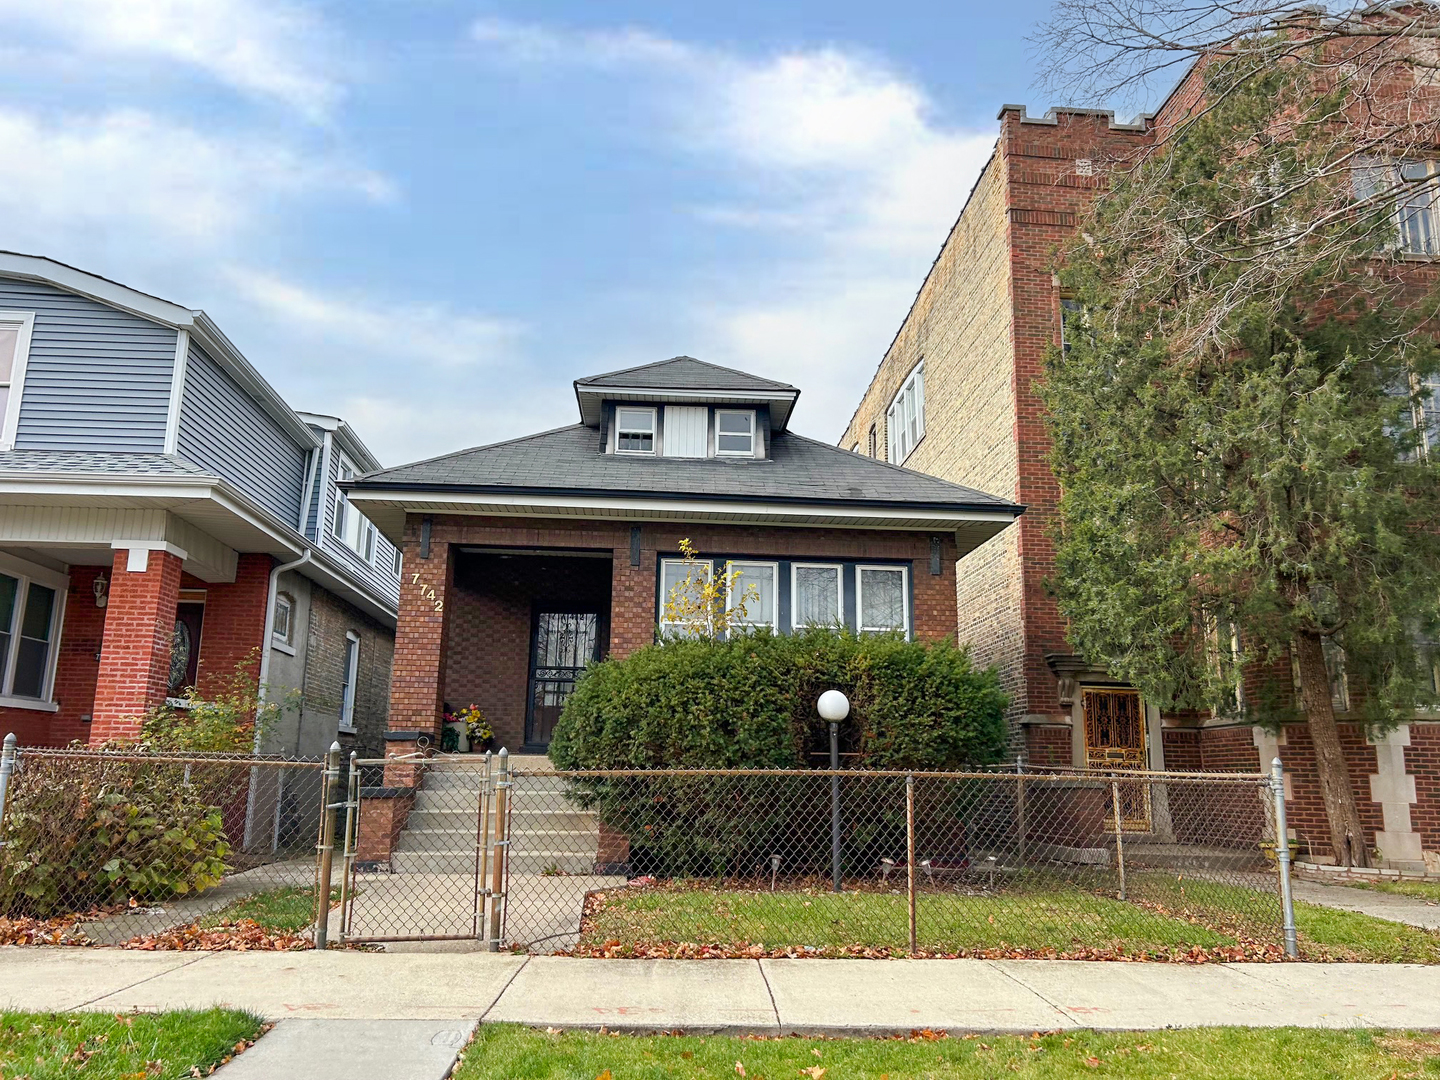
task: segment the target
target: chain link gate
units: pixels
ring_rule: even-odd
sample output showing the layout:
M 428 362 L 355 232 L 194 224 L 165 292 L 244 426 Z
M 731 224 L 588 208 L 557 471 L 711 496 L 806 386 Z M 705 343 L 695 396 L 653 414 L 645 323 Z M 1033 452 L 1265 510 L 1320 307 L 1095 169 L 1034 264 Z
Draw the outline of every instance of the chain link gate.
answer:
M 351 755 L 342 838 L 339 944 L 432 941 L 484 941 L 493 952 L 503 939 L 510 817 L 507 811 L 511 782 L 506 751 L 494 755 L 415 755 L 370 760 Z

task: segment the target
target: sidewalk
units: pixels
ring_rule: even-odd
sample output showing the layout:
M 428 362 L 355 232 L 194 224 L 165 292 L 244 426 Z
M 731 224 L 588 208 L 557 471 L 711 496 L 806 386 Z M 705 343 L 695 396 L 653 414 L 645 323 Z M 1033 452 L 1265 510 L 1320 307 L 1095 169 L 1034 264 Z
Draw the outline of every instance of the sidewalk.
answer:
M 1323 906 L 1365 914 L 1378 918 L 1433 930 L 1440 930 L 1440 906 L 1417 898 L 1374 890 L 1321 883 L 1300 879 L 1294 881 L 1292 886 L 1295 899 Z
M 1440 1029 L 1440 969 L 1415 965 L 1223 964 L 1192 966 L 1114 962 L 935 960 L 598 960 L 489 954 L 269 953 L 165 953 L 0 947 L 0 1009 L 125 1011 L 224 1005 L 249 1009 L 271 1019 L 305 1018 L 437 1022 L 436 1031 L 467 1030 L 477 1021 L 611 1030 L 869 1035 L 929 1028 L 960 1032 L 1022 1032 L 1082 1027 L 1117 1030 L 1220 1025 Z

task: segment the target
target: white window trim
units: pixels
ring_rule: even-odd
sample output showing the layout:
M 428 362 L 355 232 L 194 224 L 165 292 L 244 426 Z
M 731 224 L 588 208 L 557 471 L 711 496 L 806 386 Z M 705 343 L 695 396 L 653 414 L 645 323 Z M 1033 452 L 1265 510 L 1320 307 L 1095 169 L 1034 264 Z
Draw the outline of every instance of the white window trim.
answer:
M 686 566 L 685 560 L 678 558 L 661 558 L 659 567 L 657 615 L 657 622 L 662 638 L 668 631 L 683 632 L 691 628 L 689 624 L 665 620 L 665 608 L 669 598 L 669 592 L 666 586 L 666 568 L 671 565 Z M 714 571 L 713 563 L 707 560 L 702 560 L 699 565 L 703 567 L 712 580 Z
M 19 580 L 9 652 L 5 659 L 4 678 L 0 685 L 0 706 L 48 712 L 58 711 L 58 705 L 52 700 L 69 586 L 69 576 L 0 553 L 0 571 Z M 21 635 L 19 629 L 23 622 L 24 606 L 28 601 L 28 588 L 31 581 L 53 589 L 57 595 L 51 617 L 49 648 L 40 698 L 16 696 L 8 692 L 13 683 Z
M 346 631 L 345 662 L 350 668 L 348 684 L 343 682 L 338 725 L 338 729 L 343 732 L 352 733 L 356 731 L 355 720 L 356 686 L 358 682 L 358 674 L 361 638 L 355 631 Z M 353 665 L 349 662 L 352 655 L 354 659 Z M 342 665 L 342 677 L 345 669 Z
M 33 330 L 34 312 L 0 310 L 0 324 L 19 324 L 14 358 L 9 385 L 9 395 L 3 419 L 0 423 L 0 451 L 9 451 L 14 449 Z
M 726 561 L 726 608 L 727 612 L 733 607 L 732 593 L 735 582 L 733 571 L 736 566 L 768 567 L 772 569 L 771 600 L 772 618 L 770 622 L 754 622 L 747 619 L 741 624 L 748 629 L 767 627 L 773 632 L 778 632 L 779 620 L 778 590 L 779 584 L 779 563 L 767 560 L 734 559 Z M 740 581 L 742 592 L 745 587 L 745 573 L 741 571 Z
M 645 456 L 656 456 L 660 440 L 659 431 L 658 408 L 650 406 L 617 405 L 615 416 L 614 452 L 618 455 Z M 642 429 L 634 428 L 621 429 L 619 416 L 622 411 L 647 412 L 652 420 L 649 432 L 652 441 L 650 450 L 621 449 L 620 444 L 621 430 L 637 433 L 644 433 Z
M 826 569 L 835 571 L 837 581 L 836 600 L 837 605 L 835 614 L 836 624 L 844 626 L 844 569 L 842 564 L 819 563 L 809 562 L 792 562 L 791 595 L 791 625 L 793 629 L 802 629 L 816 626 L 829 627 L 829 623 L 809 623 L 801 622 L 796 615 L 798 608 L 798 571 L 802 569 Z
M 296 650 L 293 644 L 293 638 L 295 626 L 296 607 L 293 597 L 283 593 L 276 593 L 276 616 L 283 602 L 289 611 L 288 625 L 288 633 L 282 634 L 275 629 L 275 625 L 272 620 L 272 628 L 271 647 L 275 650 L 291 656 L 296 655 Z
M 392 575 L 398 579 L 402 577 L 403 573 L 403 552 L 400 547 L 396 546 L 391 547 L 391 569 Z
M 909 567 L 904 565 L 886 564 L 857 564 L 855 568 L 855 584 L 856 600 L 855 623 L 857 633 L 894 633 L 895 627 L 865 627 L 863 619 L 864 604 L 863 597 L 863 570 L 898 572 L 902 575 L 902 625 L 901 630 L 908 641 L 911 637 L 911 622 L 909 584 Z
M 715 414 L 716 452 L 716 457 L 729 457 L 750 458 L 755 456 L 758 427 L 755 410 L 735 409 L 717 409 Z M 726 415 L 739 415 L 747 417 L 749 422 L 749 431 L 750 447 L 747 451 L 727 450 L 721 450 L 719 444 L 722 433 L 720 429 L 720 417 Z M 733 436 L 739 433 L 724 433 Z
M 892 399 L 886 412 L 887 438 L 887 461 L 893 464 L 903 464 L 923 440 L 925 432 L 923 374 L 925 365 L 923 359 L 913 367 Z M 906 430 L 906 421 L 902 414 L 898 427 L 896 423 L 897 410 L 906 394 L 915 386 L 917 378 L 921 381 L 916 406 L 917 431 L 914 443 L 908 447 L 903 455 L 897 454 L 897 430 Z

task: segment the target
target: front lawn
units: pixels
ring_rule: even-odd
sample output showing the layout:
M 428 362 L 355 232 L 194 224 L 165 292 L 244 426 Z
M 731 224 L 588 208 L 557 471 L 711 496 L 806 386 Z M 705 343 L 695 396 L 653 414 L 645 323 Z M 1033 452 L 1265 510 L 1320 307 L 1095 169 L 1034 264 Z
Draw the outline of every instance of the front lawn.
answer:
M 1389 893 L 1416 899 L 1432 904 L 1440 905 L 1440 882 L 1429 880 L 1389 880 L 1371 881 L 1351 880 L 1325 884 L 1335 884 L 1349 887 Z
M 311 887 L 285 886 L 243 897 L 201 919 L 199 925 L 204 929 L 233 924 L 243 920 L 251 920 L 270 934 L 298 934 L 313 927 L 315 919 L 315 889 Z M 340 889 L 334 888 L 331 892 L 331 907 L 339 901 Z
M 746 1077 L 750 1080 L 882 1080 L 927 1080 L 1005 1077 L 1048 1079 L 1083 1077 L 1164 1078 L 1179 1076 L 1192 1080 L 1364 1080 L 1440 1076 L 1440 1036 L 1362 1031 L 1275 1030 L 1224 1028 L 1108 1034 L 1087 1031 L 1033 1036 L 824 1040 L 807 1038 L 637 1037 L 580 1032 L 550 1033 L 504 1025 L 483 1025 L 465 1054 L 453 1080 L 691 1080 Z
M 1280 937 L 1280 906 L 1271 894 L 1238 886 L 1161 874 L 1136 874 L 1126 901 L 1079 887 L 1050 887 L 990 893 L 922 892 L 917 899 L 917 945 L 922 952 L 972 955 L 994 950 L 1019 954 L 1055 954 L 1097 958 L 1118 954 L 1232 959 L 1273 956 Z M 783 954 L 790 951 L 837 955 L 882 951 L 902 955 L 908 951 L 908 906 L 901 892 L 852 891 L 837 895 L 819 888 L 800 891 L 714 890 L 701 883 L 672 883 L 653 887 L 616 889 L 591 897 L 576 953 L 595 955 L 687 955 L 687 945 L 734 953 Z M 1296 915 L 1303 957 L 1316 960 L 1440 963 L 1440 933 L 1363 915 L 1296 902 Z
M 0 1012 L 0 1076 L 22 1080 L 54 1080 L 81 1077 L 91 1080 L 176 1080 L 183 1077 L 202 1076 L 243 1049 L 261 1033 L 264 1022 L 249 1013 L 216 1008 L 202 1011 L 183 1010 L 156 1014 L 54 1013 Z

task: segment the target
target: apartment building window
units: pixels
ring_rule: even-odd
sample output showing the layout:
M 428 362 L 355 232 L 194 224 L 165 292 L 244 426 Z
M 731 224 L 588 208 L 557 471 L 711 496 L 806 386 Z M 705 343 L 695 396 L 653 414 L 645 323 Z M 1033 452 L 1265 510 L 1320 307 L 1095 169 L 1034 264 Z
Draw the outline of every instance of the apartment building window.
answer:
M 64 592 L 67 586 L 63 577 L 38 569 L 28 570 L 20 563 L 7 561 L 0 571 L 0 699 L 24 699 L 28 701 L 49 701 L 52 693 L 57 641 L 61 624 Z
M 1347 675 L 1345 654 L 1342 646 L 1331 637 L 1322 638 L 1322 647 L 1332 706 L 1335 712 L 1342 713 L 1349 712 L 1351 706 Z M 1291 651 L 1291 667 L 1293 687 L 1298 701 L 1301 690 L 1301 679 L 1296 649 L 1292 644 Z
M 619 407 L 616 411 L 616 452 L 623 454 L 654 454 L 657 410 L 652 408 Z
M 918 364 L 904 382 L 887 412 L 887 426 L 889 461 L 895 464 L 903 463 L 924 435 L 924 362 Z
M 17 430 L 22 390 L 34 317 L 33 313 L 0 311 L 0 452 L 13 449 Z
M 1086 322 L 1084 305 L 1080 301 L 1068 298 L 1062 298 L 1060 302 L 1061 325 L 1060 327 L 1062 352 L 1068 354 L 1071 350 L 1074 333 L 1076 329 L 1084 326 Z
M 341 704 L 339 723 L 340 731 L 355 732 L 355 708 L 360 646 L 360 636 L 351 630 L 346 635 L 346 640 L 342 671 Z
M 1204 617 L 1207 659 L 1213 676 L 1223 689 L 1223 698 L 1218 704 L 1214 714 L 1226 718 L 1237 718 L 1243 713 L 1245 705 L 1241 645 L 1238 628 L 1227 616 L 1209 612 Z
M 1355 189 L 1357 198 L 1363 201 L 1380 197 L 1393 206 L 1394 244 L 1401 253 L 1431 256 L 1440 254 L 1440 207 L 1437 203 L 1437 195 L 1440 191 L 1440 162 L 1433 161 L 1413 162 L 1366 162 L 1355 169 Z

